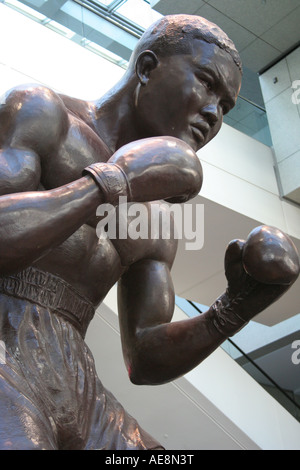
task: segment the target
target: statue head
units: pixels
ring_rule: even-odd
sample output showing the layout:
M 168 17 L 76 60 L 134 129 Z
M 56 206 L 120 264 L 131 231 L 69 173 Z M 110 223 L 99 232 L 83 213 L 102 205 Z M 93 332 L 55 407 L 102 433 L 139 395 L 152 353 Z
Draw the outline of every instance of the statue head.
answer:
M 182 139 L 195 150 L 200 149 L 217 134 L 221 126 L 223 117 L 235 104 L 241 84 L 242 70 L 239 55 L 233 43 L 219 27 L 199 16 L 187 15 L 170 15 L 159 20 L 146 31 L 137 44 L 129 64 L 128 73 L 137 80 L 134 99 L 136 122 L 141 137 L 148 137 L 160 135 L 168 135 Z
M 139 55 L 146 50 L 151 50 L 159 57 L 163 57 L 178 54 L 188 54 L 191 50 L 194 41 L 198 39 L 216 45 L 231 55 L 232 59 L 242 73 L 242 63 L 238 52 L 233 42 L 222 29 L 213 23 L 200 16 L 179 14 L 175 15 L 164 16 L 149 27 L 141 37 L 136 46 L 131 57 L 130 64 L 134 66 Z

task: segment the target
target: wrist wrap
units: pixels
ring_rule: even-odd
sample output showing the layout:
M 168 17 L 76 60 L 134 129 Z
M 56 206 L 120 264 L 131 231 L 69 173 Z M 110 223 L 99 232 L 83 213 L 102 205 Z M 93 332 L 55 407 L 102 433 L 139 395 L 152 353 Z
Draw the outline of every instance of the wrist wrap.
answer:
M 122 169 L 118 165 L 111 163 L 97 163 L 89 166 L 85 168 L 83 172 L 83 176 L 87 174 L 93 177 L 96 183 L 100 188 L 104 196 L 106 202 L 111 204 L 115 206 L 119 204 L 119 198 L 122 196 L 126 196 L 130 201 L 130 193 L 129 184 L 126 176 Z
M 216 300 L 212 307 L 212 321 L 214 326 L 220 333 L 226 337 L 232 336 L 236 333 L 249 322 L 240 317 L 234 310 L 234 302 L 232 303 L 228 298 L 226 294 L 223 294 L 220 298 Z

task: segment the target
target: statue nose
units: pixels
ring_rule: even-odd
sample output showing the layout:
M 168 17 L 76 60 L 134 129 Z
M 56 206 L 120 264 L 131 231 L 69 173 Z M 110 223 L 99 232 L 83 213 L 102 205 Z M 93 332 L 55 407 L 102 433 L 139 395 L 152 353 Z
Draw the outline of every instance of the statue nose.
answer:
M 201 111 L 202 116 L 204 116 L 207 120 L 210 126 L 213 127 L 218 120 L 219 118 L 217 105 L 211 104 L 209 105 L 204 107 Z

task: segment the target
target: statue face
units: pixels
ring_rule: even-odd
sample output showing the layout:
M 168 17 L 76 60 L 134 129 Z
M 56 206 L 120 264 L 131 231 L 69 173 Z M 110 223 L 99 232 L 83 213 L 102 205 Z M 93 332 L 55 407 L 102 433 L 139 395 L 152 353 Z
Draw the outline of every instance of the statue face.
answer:
M 146 136 L 168 135 L 182 139 L 196 151 L 209 142 L 219 132 L 225 114 L 234 106 L 240 89 L 241 81 L 241 74 L 229 53 L 221 49 L 214 44 L 209 44 L 201 40 L 193 40 L 190 54 L 182 54 L 159 58 L 158 62 L 148 73 L 145 65 L 145 74 L 147 78 L 140 88 L 138 101 L 136 106 L 137 122 L 141 135 Z

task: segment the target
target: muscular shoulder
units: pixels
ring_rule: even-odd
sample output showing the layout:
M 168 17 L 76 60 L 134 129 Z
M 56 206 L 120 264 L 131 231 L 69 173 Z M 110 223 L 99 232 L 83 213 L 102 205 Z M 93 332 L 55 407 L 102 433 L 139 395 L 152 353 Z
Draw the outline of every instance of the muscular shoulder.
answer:
M 34 151 L 41 157 L 50 153 L 56 149 L 60 142 L 66 135 L 68 128 L 68 114 L 65 105 L 59 96 L 52 90 L 44 86 L 33 84 L 34 85 L 19 86 L 10 90 L 1 98 L 0 105 L 0 124 L 1 146 L 16 148 L 28 148 Z
M 175 230 L 175 225 L 174 216 L 168 204 L 163 202 L 158 201 L 151 203 L 135 203 L 120 205 L 117 209 L 114 216 L 107 225 L 108 235 L 119 254 L 123 265 L 129 266 L 142 259 L 150 259 L 160 261 L 165 263 L 171 268 L 177 251 L 177 240 Z M 114 231 L 114 223 L 116 227 L 116 231 Z
M 92 128 L 94 127 L 95 103 L 87 101 L 72 97 L 65 95 L 61 94 L 59 95 L 67 109 L 71 113 L 82 121 L 87 124 Z

